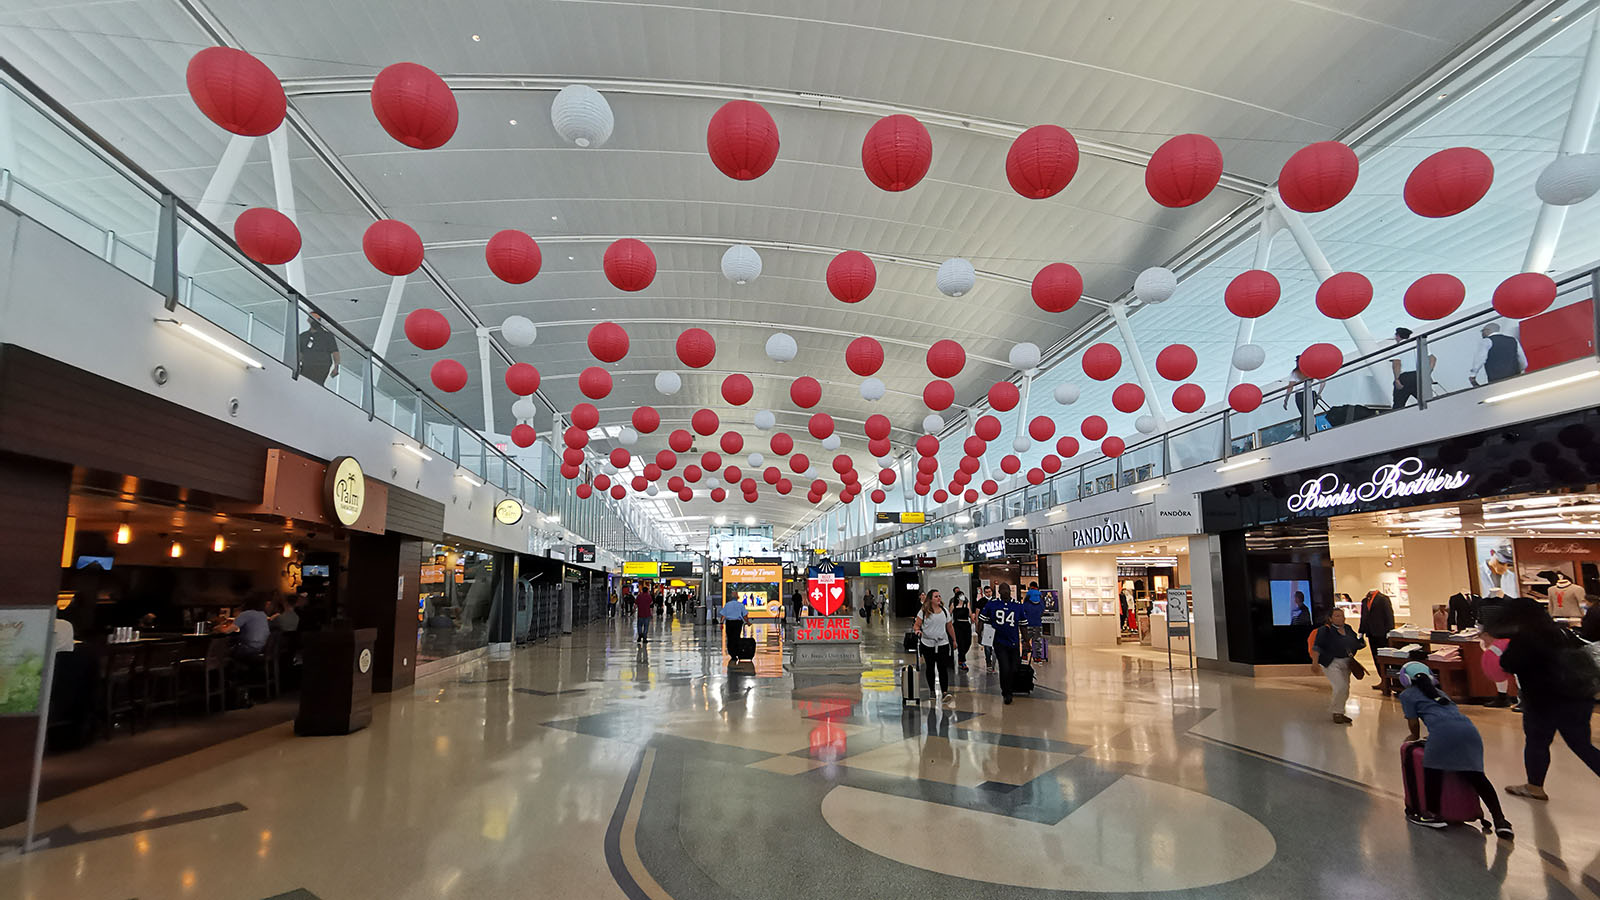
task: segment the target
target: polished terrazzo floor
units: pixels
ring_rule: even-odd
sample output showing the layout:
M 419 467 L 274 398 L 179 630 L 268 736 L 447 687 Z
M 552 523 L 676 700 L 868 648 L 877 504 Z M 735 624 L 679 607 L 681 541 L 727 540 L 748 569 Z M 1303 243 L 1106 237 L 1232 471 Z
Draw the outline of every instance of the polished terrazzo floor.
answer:
M 1034 694 L 1006 707 L 979 666 L 962 683 L 955 709 L 903 708 L 894 681 L 899 625 L 874 622 L 863 674 L 789 674 L 774 647 L 730 672 L 715 637 L 680 623 L 663 623 L 643 656 L 620 621 L 515 653 L 511 662 L 476 662 L 423 679 L 411 693 L 378 704 L 372 727 L 346 738 L 295 738 L 286 724 L 44 804 L 40 816 L 53 848 L 0 863 L 0 898 L 205 898 L 219 900 L 393 898 L 794 898 L 1152 896 L 1175 897 L 1600 897 L 1600 783 L 1558 745 L 1548 805 L 1506 798 L 1519 838 L 1513 847 L 1464 827 L 1422 832 L 1403 821 L 1397 755 L 1406 727 L 1397 705 L 1358 685 L 1348 728 L 1328 723 L 1321 679 L 1263 681 L 1166 669 L 1164 655 L 1099 648 L 1055 649 Z M 1520 781 L 1521 723 L 1510 711 L 1475 710 L 1497 784 Z

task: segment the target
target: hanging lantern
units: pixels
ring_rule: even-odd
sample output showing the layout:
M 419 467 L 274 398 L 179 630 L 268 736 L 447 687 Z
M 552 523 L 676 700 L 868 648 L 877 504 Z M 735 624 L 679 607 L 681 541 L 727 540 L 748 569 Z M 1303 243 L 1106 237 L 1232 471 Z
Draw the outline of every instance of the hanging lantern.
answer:
M 1000 420 L 996 416 L 986 414 L 980 417 L 974 424 L 974 434 L 986 442 L 996 440 L 1000 435 L 1002 428 Z
M 758 278 L 762 270 L 762 261 L 757 251 L 748 246 L 740 244 L 729 247 L 721 258 L 721 270 L 725 278 L 737 285 L 744 285 Z
M 887 486 L 893 485 L 897 479 L 896 471 L 892 468 L 885 467 L 881 469 L 877 476 L 880 484 Z
M 1113 458 L 1121 456 L 1126 448 L 1123 438 L 1113 436 L 1105 439 L 1101 444 L 1101 452 L 1107 457 Z
M 511 411 L 514 418 L 525 420 L 534 418 L 538 413 L 538 405 L 534 403 L 531 396 L 523 396 L 514 401 L 511 407 Z
M 1006 156 L 1005 171 L 1009 183 L 1018 194 L 1029 199 L 1045 199 L 1058 193 L 1066 187 L 1075 175 L 1079 164 L 1079 149 L 1076 141 L 1066 129 L 1053 124 L 1040 124 L 1027 129 L 1013 141 Z
M 261 207 L 244 210 L 234 221 L 233 230 L 235 241 L 246 256 L 263 265 L 279 265 L 287 263 L 299 254 L 302 244 L 301 232 L 289 217 L 274 209 Z
M 371 89 L 371 107 L 380 124 L 395 140 L 415 149 L 434 149 L 447 143 L 456 131 L 459 115 L 456 99 L 447 84 L 431 69 L 412 62 L 400 62 L 385 67 L 376 77 Z
M 693 445 L 693 437 L 687 430 L 681 429 L 676 429 L 668 437 L 668 447 L 676 452 L 683 453 L 689 452 Z
M 1071 405 L 1079 400 L 1080 394 L 1080 388 L 1076 385 L 1064 383 L 1056 387 L 1053 392 L 1053 396 L 1056 402 L 1062 405 Z
M 881 414 L 874 414 L 866 419 L 864 426 L 864 432 L 867 437 L 876 440 L 887 440 L 891 434 L 892 424 L 888 417 Z
M 710 333 L 700 328 L 687 328 L 678 336 L 676 343 L 677 358 L 685 365 L 692 368 L 703 368 L 713 361 L 716 351 L 716 343 Z
M 688 464 L 683 471 L 683 478 L 687 484 L 699 483 L 704 473 L 700 466 L 693 464 Z
M 932 497 L 936 504 L 943 504 L 947 502 L 950 495 L 943 489 L 935 489 L 932 493 Z
M 804 454 L 795 454 L 790 460 L 790 469 L 796 474 L 804 474 L 810 467 L 810 463 L 808 457 Z
M 510 434 L 513 443 L 520 448 L 531 447 L 537 438 L 537 431 L 530 425 L 523 423 L 513 427 Z
M 1036 274 L 1031 284 L 1031 295 L 1036 305 L 1044 311 L 1054 313 L 1064 312 L 1072 308 L 1082 296 L 1084 289 L 1083 278 L 1076 268 L 1063 262 L 1047 264 Z
M 828 265 L 825 278 L 828 289 L 835 298 L 846 303 L 857 303 L 869 296 L 875 287 L 876 271 L 871 259 L 861 252 L 852 250 L 842 252 L 835 256 Z
M 585 455 L 581 449 L 569 447 L 563 451 L 562 456 L 563 465 L 568 467 L 575 468 L 583 464 L 585 460 Z
M 950 297 L 961 297 L 975 286 L 976 273 L 973 264 L 964 258 L 955 257 L 946 260 L 940 264 L 936 274 L 936 286 L 941 293 Z
M 611 450 L 609 454 L 609 461 L 614 468 L 618 470 L 626 469 L 629 465 L 631 461 L 631 453 L 625 448 L 618 447 Z M 636 480 L 634 486 L 636 490 L 643 490 L 645 485 L 641 484 Z M 638 479 L 644 476 L 634 476 Z
M 1448 316 L 1457 310 L 1465 299 L 1465 285 L 1455 276 L 1443 273 L 1435 273 L 1418 278 L 1405 292 L 1403 304 L 1406 312 L 1415 318 L 1425 320 L 1436 320 Z
M 723 433 L 719 442 L 722 452 L 730 455 L 734 455 L 742 451 L 744 444 L 742 436 L 736 432 L 729 431 Z M 735 477 L 729 481 L 737 480 Z
M 451 328 L 445 316 L 434 309 L 426 308 L 419 308 L 406 315 L 403 327 L 406 338 L 421 350 L 430 351 L 440 349 L 447 343 L 451 333 Z
M 199 110 L 216 125 L 236 135 L 251 137 L 267 135 L 278 128 L 286 115 L 286 95 L 278 79 L 270 69 L 257 58 L 241 50 L 216 46 L 203 49 L 192 56 L 186 68 L 186 85 L 191 98 Z
M 1192 413 L 1200 409 L 1205 404 L 1205 392 L 1198 384 L 1189 383 L 1180 386 L 1173 392 L 1172 403 L 1175 408 L 1184 413 Z
M 949 382 L 941 380 L 935 380 L 928 383 L 925 387 L 923 393 L 924 404 L 931 410 L 942 411 L 949 408 L 954 403 L 954 388 Z
M 1040 468 L 1036 467 L 1030 469 L 1026 475 L 1026 479 L 1030 485 L 1038 485 L 1043 483 L 1046 477 L 1044 471 Z
M 657 410 L 650 406 L 636 407 L 631 415 L 632 426 L 640 433 L 648 434 L 652 433 L 659 427 L 661 418 Z
M 603 94 L 586 85 L 574 84 L 565 87 L 554 96 L 551 108 L 551 119 L 555 132 L 565 140 L 581 148 L 600 147 L 610 138 L 614 127 L 614 115 Z
M 1022 342 L 1014 345 L 1009 352 L 1008 358 L 1010 363 L 1014 368 L 1025 371 L 1034 369 L 1038 366 L 1041 359 L 1041 352 L 1038 346 L 1030 342 Z
M 590 438 L 586 429 L 575 424 L 564 431 L 563 436 L 563 441 L 566 447 L 580 449 L 584 448 L 589 442 Z
M 981 461 L 977 456 L 969 455 L 962 458 L 958 465 L 959 473 L 964 475 L 969 476 L 977 472 L 981 466 Z
M 714 502 L 721 503 L 726 499 L 726 490 L 720 487 L 710 490 L 710 497 Z
M 1542 169 L 1535 183 L 1535 192 L 1542 202 L 1555 206 L 1570 206 L 1587 200 L 1600 190 L 1600 154 L 1594 153 L 1560 154 Z
M 580 467 L 574 466 L 562 465 L 560 468 L 560 473 L 562 477 L 569 481 L 577 479 L 581 473 Z
M 576 486 L 575 493 L 579 499 L 586 500 L 590 499 L 593 495 L 594 489 L 591 484 L 586 483 Z
M 1431 218 L 1440 218 L 1455 215 L 1470 208 L 1483 198 L 1493 183 L 1494 167 L 1489 157 L 1480 150 L 1463 146 L 1442 150 L 1427 157 L 1412 172 L 1405 183 L 1404 198 L 1407 206 L 1418 215 Z
M 1097 441 L 1104 437 L 1108 430 L 1108 424 L 1104 418 L 1097 415 L 1092 415 L 1084 418 L 1081 423 L 1080 430 L 1084 437 L 1092 441 Z
M 1120 369 L 1122 361 L 1120 350 L 1108 343 L 1100 342 L 1091 346 L 1084 351 L 1081 362 L 1084 373 L 1094 380 L 1105 381 L 1115 376 Z
M 1046 474 L 1055 474 L 1062 468 L 1062 460 L 1057 456 L 1053 454 L 1049 454 L 1041 459 L 1040 466 Z
M 570 421 L 577 427 L 586 431 L 597 428 L 599 423 L 599 414 L 597 409 L 592 403 L 581 402 L 573 407 L 570 416 Z
M 605 398 L 611 392 L 613 384 L 611 374 L 600 367 L 592 366 L 584 369 L 579 376 L 579 384 L 580 390 L 586 397 L 596 400 Z
M 696 433 L 702 436 L 708 436 L 716 431 L 720 423 L 716 413 L 708 409 L 699 409 L 691 416 L 691 426 Z M 715 468 L 713 465 L 707 468 Z
M 1016 384 L 1007 381 L 997 383 L 990 388 L 987 394 L 987 398 L 990 406 L 997 411 L 1005 412 L 1015 408 L 1020 401 L 1020 391 Z
M 882 399 L 888 391 L 884 381 L 871 376 L 863 381 L 859 389 L 860 396 L 866 401 L 875 402 Z
M 1166 301 L 1174 294 L 1178 286 L 1177 276 L 1171 270 L 1160 267 L 1151 267 L 1143 270 L 1136 278 L 1133 286 L 1136 298 L 1144 304 L 1158 304 Z
M 880 342 L 870 337 L 862 336 L 851 341 L 845 352 L 847 367 L 856 375 L 864 377 L 874 375 L 882 366 L 884 359 L 884 352 Z
M 1373 287 L 1369 279 L 1357 272 L 1341 272 L 1331 276 L 1319 285 L 1316 296 L 1316 305 L 1322 313 L 1330 318 L 1344 320 L 1360 314 L 1369 304 L 1373 297 Z
M 639 434 L 633 428 L 625 426 L 618 431 L 617 440 L 622 444 L 626 446 L 632 446 L 638 442 L 639 438 Z
M 537 243 L 525 233 L 514 229 L 507 229 L 498 232 L 490 238 L 485 248 L 486 263 L 493 274 L 501 280 L 511 284 L 523 284 L 534 278 L 542 266 L 542 255 Z
M 1172 381 L 1182 381 L 1194 372 L 1198 362 L 1196 352 L 1190 347 L 1183 344 L 1171 344 L 1159 352 L 1156 362 L 1157 371 L 1164 379 Z
M 841 454 L 835 457 L 832 461 L 831 465 L 833 470 L 837 473 L 841 475 L 853 469 L 853 462 L 848 455 Z
M 512 393 L 518 396 L 530 396 L 539 389 L 541 378 L 537 368 L 527 363 L 518 362 L 511 365 L 505 375 L 505 383 Z
M 1228 397 L 1230 407 L 1237 413 L 1250 413 L 1260 407 L 1263 399 L 1262 391 L 1258 386 L 1248 383 L 1240 383 L 1230 390 Z
M 797 343 L 793 337 L 785 333 L 779 332 L 770 336 L 766 342 L 765 347 L 766 354 L 772 361 L 784 363 L 791 361 L 797 356 Z
M 454 359 L 442 359 L 433 365 L 430 372 L 430 377 L 435 387 L 446 393 L 453 393 L 459 391 L 466 386 L 468 379 L 468 374 L 464 365 Z
M 749 401 L 753 395 L 753 383 L 749 377 L 741 373 L 735 373 L 725 377 L 721 386 L 721 394 L 725 401 L 734 406 L 740 406 Z
M 978 491 L 969 488 L 963 495 L 963 499 L 969 504 L 975 503 L 979 496 Z
M 934 343 L 927 352 L 926 362 L 929 370 L 936 378 L 947 379 L 957 376 L 963 368 L 966 360 L 966 355 L 962 346 L 954 340 L 944 339 Z
M 821 447 L 825 450 L 830 451 L 837 450 L 841 445 L 842 441 L 838 434 L 835 433 L 823 438 L 820 443 Z
M 811 376 L 801 376 L 793 381 L 790 388 L 791 399 L 797 406 L 807 409 L 814 407 L 821 399 L 822 390 L 819 382 Z
M 501 326 L 501 333 L 506 342 L 512 346 L 521 347 L 531 346 L 537 339 L 537 329 L 533 322 L 526 317 L 518 315 L 507 316 Z
M 1325 141 L 1308 145 L 1292 155 L 1280 172 L 1278 194 L 1286 206 L 1301 213 L 1312 213 L 1327 210 L 1344 199 L 1355 186 L 1359 173 L 1359 160 L 1352 149 L 1338 141 Z
M 864 171 L 871 182 L 882 190 L 896 192 L 907 190 L 917 184 L 927 173 L 931 164 L 933 149 L 930 135 L 922 124 L 910 115 L 896 114 L 882 118 L 871 127 L 865 136 L 862 147 L 862 162 Z
M 726 103 L 712 116 L 707 129 L 707 146 L 710 157 L 717 169 L 730 178 L 743 181 L 754 180 L 769 171 L 778 156 L 780 143 L 777 126 L 770 114 L 758 103 L 748 100 L 733 100 Z
M 765 431 L 774 427 L 776 422 L 775 414 L 770 410 L 764 409 L 756 412 L 753 418 L 753 423 L 758 430 Z
M 1069 459 L 1075 456 L 1079 451 L 1079 444 L 1076 438 L 1070 435 L 1065 435 L 1056 442 L 1056 451 L 1059 456 L 1063 458 Z
M 1230 312 L 1241 318 L 1256 318 L 1266 314 L 1274 307 L 1281 294 L 1279 282 L 1271 273 L 1263 270 L 1248 270 L 1236 276 L 1225 289 L 1225 305 Z
M 1336 373 L 1343 363 L 1342 352 L 1334 344 L 1323 342 L 1309 345 L 1297 358 L 1297 366 L 1304 375 L 1314 379 L 1325 379 Z
M 721 455 L 714 451 L 708 451 L 702 454 L 700 463 L 707 473 L 715 473 L 717 469 L 721 468 L 722 462 Z M 717 482 L 716 478 L 713 477 L 707 480 L 710 486 L 716 486 Z
M 976 435 L 973 435 L 966 438 L 963 444 L 963 450 L 969 458 L 981 457 L 987 448 L 987 444 L 984 439 Z
M 1044 442 L 1054 436 L 1056 427 L 1054 420 L 1046 416 L 1037 416 L 1030 421 L 1028 429 L 1029 434 L 1034 440 Z
M 1527 272 L 1511 276 L 1496 287 L 1492 299 L 1493 308 L 1502 315 L 1514 319 L 1524 319 L 1544 312 L 1555 301 L 1558 291 L 1556 283 L 1549 276 L 1542 273 Z
M 1231 358 L 1231 362 L 1234 368 L 1240 371 L 1253 371 L 1259 368 L 1265 362 L 1266 354 L 1265 349 L 1259 345 L 1253 344 L 1244 344 L 1238 346 L 1234 351 Z
M 984 494 L 992 496 L 998 493 L 999 489 L 999 485 L 995 480 L 989 479 L 982 483 L 981 488 Z
M 940 447 L 940 442 L 937 437 L 932 434 L 925 434 L 915 442 L 915 449 L 920 456 L 929 457 L 936 455 Z
M 835 425 L 831 416 L 823 413 L 819 413 L 810 417 L 808 424 L 808 431 L 814 439 L 823 440 L 834 434 Z
M 654 387 L 660 393 L 668 396 L 675 395 L 681 387 L 681 378 L 676 372 L 668 371 L 662 371 L 657 374 L 654 380 Z
M 1146 414 L 1136 418 L 1135 423 L 1135 429 L 1142 434 L 1153 434 L 1157 429 L 1157 424 L 1155 419 L 1152 415 Z
M 587 338 L 587 345 L 590 352 L 597 360 L 608 363 L 618 362 L 627 355 L 630 343 L 626 330 L 614 322 L 606 321 L 597 324 L 590 329 Z
M 1133 413 L 1144 405 L 1145 393 L 1139 385 L 1131 383 L 1120 384 L 1112 393 L 1112 405 L 1119 411 L 1125 413 Z
M 373 223 L 364 233 L 362 241 L 363 251 L 369 262 L 382 273 L 397 277 L 411 274 L 422 264 L 424 252 L 423 244 L 417 232 L 404 223 L 393 219 L 384 219 Z
M 657 262 L 653 251 L 642 241 L 631 238 L 622 238 L 609 245 L 603 256 L 603 269 L 608 280 L 618 289 L 628 292 L 642 291 L 652 283 L 657 271 Z
M 1152 155 L 1146 166 L 1145 183 L 1149 195 L 1160 205 L 1170 208 L 1184 208 L 1195 204 L 1206 198 L 1219 183 L 1224 170 L 1222 152 L 1214 141 L 1201 134 L 1181 134 L 1168 139 Z
M 603 473 L 595 475 L 592 481 L 595 487 L 599 490 L 605 491 L 610 488 L 612 481 L 609 475 Z

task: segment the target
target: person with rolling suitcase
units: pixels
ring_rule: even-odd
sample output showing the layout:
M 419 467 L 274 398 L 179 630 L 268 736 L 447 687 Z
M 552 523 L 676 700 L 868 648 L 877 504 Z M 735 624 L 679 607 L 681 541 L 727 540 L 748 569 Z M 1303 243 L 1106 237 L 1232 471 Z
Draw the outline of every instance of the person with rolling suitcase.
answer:
M 1029 666 L 1024 674 L 1020 656 L 1026 630 L 1026 612 L 1022 603 L 1012 600 L 1009 585 L 1001 584 L 999 588 L 999 597 L 985 605 L 981 619 L 987 632 L 992 631 L 993 654 L 999 670 L 1000 685 L 1004 704 L 1012 704 L 1014 692 L 1028 693 L 1032 691 L 1032 670 Z
M 726 648 L 731 658 L 736 661 L 741 657 L 739 651 L 742 644 L 743 630 L 747 614 L 746 607 L 736 595 L 729 599 L 719 611 L 724 624 Z
M 1454 823 L 1476 822 L 1482 824 L 1486 833 L 1490 830 L 1483 817 L 1484 806 L 1492 817 L 1494 833 L 1503 840 L 1514 840 L 1513 828 L 1505 817 L 1496 790 L 1485 774 L 1483 743 L 1478 730 L 1453 701 L 1437 688 L 1434 674 L 1423 661 L 1406 662 L 1396 679 L 1404 688 L 1399 697 L 1411 734 L 1402 747 L 1402 770 L 1408 821 L 1418 826 L 1439 829 Z M 1427 741 L 1421 740 L 1421 725 L 1427 724 Z

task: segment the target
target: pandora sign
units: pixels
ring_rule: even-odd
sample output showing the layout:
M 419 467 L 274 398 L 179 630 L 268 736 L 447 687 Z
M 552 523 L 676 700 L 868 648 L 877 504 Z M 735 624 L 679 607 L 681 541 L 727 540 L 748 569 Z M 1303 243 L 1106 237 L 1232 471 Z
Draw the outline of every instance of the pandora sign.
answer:
M 1401 498 L 1419 497 L 1439 492 L 1459 489 L 1470 481 L 1471 476 L 1459 470 L 1448 472 L 1434 468 L 1425 468 L 1422 459 L 1415 457 L 1408 457 L 1396 462 L 1378 467 L 1367 482 L 1358 485 L 1343 482 L 1336 473 L 1326 473 L 1304 482 L 1298 492 L 1287 499 L 1287 506 L 1293 513 L 1316 512 L 1364 503 Z

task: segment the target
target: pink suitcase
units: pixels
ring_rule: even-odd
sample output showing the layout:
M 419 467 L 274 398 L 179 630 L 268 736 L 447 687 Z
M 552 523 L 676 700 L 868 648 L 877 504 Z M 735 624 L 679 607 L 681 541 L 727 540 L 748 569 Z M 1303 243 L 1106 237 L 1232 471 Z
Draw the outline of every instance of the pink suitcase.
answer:
M 1440 810 L 1431 811 L 1447 822 L 1454 824 L 1477 823 L 1487 835 L 1493 831 L 1490 822 L 1485 818 L 1479 798 L 1473 788 L 1454 773 L 1445 772 L 1440 791 Z M 1426 740 L 1402 744 L 1402 776 L 1406 809 L 1409 811 L 1423 809 L 1424 777 L 1423 757 Z

